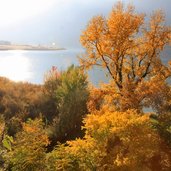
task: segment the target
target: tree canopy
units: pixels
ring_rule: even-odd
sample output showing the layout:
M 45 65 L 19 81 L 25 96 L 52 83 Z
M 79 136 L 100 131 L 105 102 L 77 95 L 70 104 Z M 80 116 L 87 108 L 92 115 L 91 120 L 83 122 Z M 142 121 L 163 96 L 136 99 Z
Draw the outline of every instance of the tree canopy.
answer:
M 164 15 L 161 11 L 157 11 L 152 14 L 150 18 L 147 22 L 144 14 L 140 14 L 135 12 L 134 7 L 130 5 L 125 8 L 123 4 L 119 1 L 113 8 L 109 16 L 108 17 L 98 16 L 93 17 L 89 22 L 86 28 L 82 33 L 81 38 L 81 42 L 83 46 L 86 50 L 86 54 L 80 59 L 82 66 L 87 69 L 91 67 L 96 65 L 105 68 L 108 72 L 109 77 L 111 78 L 114 84 L 115 92 L 119 93 L 120 95 L 125 97 L 122 101 L 122 108 L 128 109 L 129 108 L 140 108 L 142 102 L 147 98 L 147 94 L 153 93 L 147 92 L 146 91 L 145 95 L 141 92 L 148 89 L 155 83 L 162 80 L 163 84 L 167 78 L 170 77 L 171 72 L 169 67 L 163 64 L 161 60 L 161 51 L 168 45 L 169 45 L 171 33 L 171 28 L 165 25 L 165 20 Z M 135 104 L 131 103 L 131 105 L 129 101 L 134 101 Z M 149 80 L 152 83 L 148 84 Z M 157 84 L 161 87 L 160 83 Z

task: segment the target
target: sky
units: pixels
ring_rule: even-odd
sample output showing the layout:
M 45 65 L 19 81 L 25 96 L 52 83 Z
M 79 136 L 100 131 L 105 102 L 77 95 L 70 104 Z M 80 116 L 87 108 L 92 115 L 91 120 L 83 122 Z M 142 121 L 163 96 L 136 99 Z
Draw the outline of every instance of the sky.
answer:
M 5 40 L 10 41 L 14 43 L 25 44 L 50 44 L 54 41 L 58 47 L 71 48 L 80 48 L 81 46 L 79 40 L 81 33 L 85 28 L 88 22 L 93 16 L 98 15 L 102 15 L 107 16 L 110 12 L 117 0 L 0 0 L 0 40 Z M 136 8 L 136 12 L 144 12 L 149 15 L 157 9 L 161 9 L 165 12 L 166 18 L 166 23 L 171 25 L 171 0 L 122 0 L 125 4 L 132 3 Z

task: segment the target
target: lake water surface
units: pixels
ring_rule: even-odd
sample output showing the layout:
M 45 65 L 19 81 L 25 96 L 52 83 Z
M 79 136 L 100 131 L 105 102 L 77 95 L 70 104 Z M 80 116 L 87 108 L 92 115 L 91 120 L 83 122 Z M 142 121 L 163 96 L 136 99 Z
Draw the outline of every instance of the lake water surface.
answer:
M 72 64 L 79 65 L 78 56 L 82 54 L 84 50 L 76 49 L 67 49 L 69 50 L 47 51 L 24 51 L 18 50 L 0 51 L 0 76 L 3 76 L 8 78 L 14 81 L 24 81 L 33 83 L 38 84 L 42 84 L 44 80 L 44 76 L 46 72 L 50 70 L 52 66 L 56 66 L 59 70 L 64 70 L 69 66 Z M 95 85 L 98 85 L 99 82 L 107 82 L 107 78 L 106 78 L 104 73 L 101 69 L 95 68 L 88 72 L 88 75 L 89 81 Z M 166 63 L 170 59 L 171 47 L 170 49 L 166 49 L 162 54 L 163 58 L 163 62 Z
M 69 66 L 72 64 L 78 65 L 79 63 L 78 58 L 77 56 L 84 52 L 82 50 L 74 49 L 70 50 L 66 50 L 50 51 L 24 51 L 18 50 L 0 51 L 0 76 L 3 76 L 15 81 L 25 81 L 38 84 L 42 84 L 44 80 L 44 75 L 47 71 L 51 69 L 52 66 L 57 66 L 58 70 L 64 70 Z M 92 83 L 96 85 L 100 82 L 103 81 L 107 81 L 107 80 L 104 75 L 104 74 L 101 70 L 96 68 L 88 72 L 89 78 L 89 79 Z

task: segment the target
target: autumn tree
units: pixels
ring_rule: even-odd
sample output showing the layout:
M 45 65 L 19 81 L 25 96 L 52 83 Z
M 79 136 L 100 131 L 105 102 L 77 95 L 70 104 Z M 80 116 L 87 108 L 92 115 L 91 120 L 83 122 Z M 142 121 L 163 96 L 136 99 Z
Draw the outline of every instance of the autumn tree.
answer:
M 143 106 L 148 106 L 149 97 L 155 94 L 159 89 L 159 98 L 162 97 L 160 88 L 167 87 L 166 80 L 170 75 L 170 70 L 168 66 L 164 65 L 161 61 L 161 51 L 169 44 L 171 32 L 170 27 L 164 25 L 164 14 L 160 11 L 156 11 L 147 22 L 144 14 L 136 13 L 133 6 L 128 6 L 126 9 L 120 1 L 112 10 L 109 16 L 106 18 L 102 16 L 96 16 L 91 19 L 86 28 L 82 33 L 81 38 L 81 42 L 87 53 L 80 59 L 82 66 L 87 69 L 93 66 L 98 66 L 104 68 L 107 72 L 113 83 L 110 85 L 115 89 L 115 93 L 120 96 L 118 101 L 119 107 L 123 110 L 130 108 L 142 109 Z

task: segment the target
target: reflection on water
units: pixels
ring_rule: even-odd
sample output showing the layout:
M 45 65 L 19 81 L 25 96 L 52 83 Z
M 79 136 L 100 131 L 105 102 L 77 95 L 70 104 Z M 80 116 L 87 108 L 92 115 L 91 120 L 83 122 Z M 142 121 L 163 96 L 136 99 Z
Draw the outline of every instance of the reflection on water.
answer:
M 77 54 L 81 51 L 73 50 L 69 50 L 49 51 L 25 51 L 15 50 L 11 50 L 9 51 L 0 51 L 0 76 L 3 76 L 15 81 L 26 81 L 39 84 L 43 83 L 44 77 L 45 72 L 46 72 L 51 69 L 52 66 L 57 66 L 58 70 L 63 70 L 67 68 L 69 65 L 74 64 L 78 65 Z
M 26 81 L 30 79 L 32 75 L 31 71 L 30 70 L 30 64 L 31 66 L 29 59 L 24 56 L 24 51 L 8 51 L 8 55 L 7 53 L 6 56 L 2 58 L 1 56 L 0 61 L 0 76 L 3 76 L 8 78 L 14 81 Z
M 0 51 L 0 76 L 4 76 L 7 77 L 12 80 L 17 81 L 27 81 L 29 82 L 38 84 L 42 84 L 44 79 L 44 75 L 47 71 L 51 69 L 52 66 L 56 66 L 59 70 L 65 70 L 69 65 L 73 64 L 78 65 L 79 63 L 77 57 L 80 53 L 83 53 L 83 50 L 77 49 L 67 49 L 69 50 L 47 51 L 20 51 L 16 50 L 6 51 Z M 98 85 L 99 82 L 107 82 L 109 78 L 106 78 L 104 71 L 96 67 L 94 69 L 88 72 L 90 83 L 91 81 L 94 85 Z M 163 62 L 166 63 L 170 58 L 169 53 L 170 55 L 171 49 L 166 49 L 162 54 L 163 58 Z
M 47 51 L 20 51 L 16 50 L 6 51 L 0 51 L 0 76 L 3 76 L 15 81 L 25 81 L 38 84 L 42 84 L 44 79 L 44 74 L 49 70 L 50 70 L 52 66 L 56 66 L 60 71 L 65 69 L 72 64 L 78 65 L 79 64 L 77 56 L 81 53 L 83 53 L 83 51 L 79 49 L 77 50 L 69 50 Z M 95 85 L 96 85 L 101 81 L 107 81 L 106 76 L 105 78 L 104 72 L 99 69 L 96 68 L 88 72 L 90 82 L 91 82 Z

